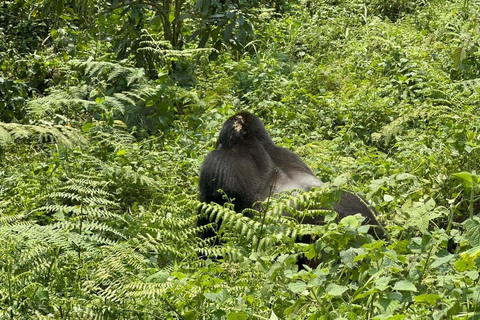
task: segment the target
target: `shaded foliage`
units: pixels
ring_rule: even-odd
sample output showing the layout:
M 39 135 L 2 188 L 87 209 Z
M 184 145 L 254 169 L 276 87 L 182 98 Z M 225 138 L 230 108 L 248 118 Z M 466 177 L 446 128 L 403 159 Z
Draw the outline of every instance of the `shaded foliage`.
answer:
M 0 318 L 43 319 L 51 318 L 144 319 L 239 319 L 258 318 L 307 319 L 478 318 L 480 235 L 480 187 L 479 45 L 479 1 L 352 1 L 117 1 L 89 0 L 75 1 L 5 0 L 0 5 Z M 261 211 L 250 210 L 251 220 L 233 211 L 228 201 L 225 206 L 203 204 L 203 213 L 222 220 L 222 247 L 196 238 L 197 186 L 201 160 L 213 148 L 219 128 L 228 116 L 246 108 L 261 118 L 275 143 L 297 152 L 328 186 L 296 197 L 286 194 L 268 200 Z M 311 210 L 312 204 L 330 202 L 338 188 L 360 191 L 377 209 L 393 241 L 374 241 L 356 216 L 337 221 L 334 212 Z M 324 225 L 301 225 L 281 213 L 288 211 L 298 217 L 324 215 Z M 299 255 L 318 259 L 319 267 L 299 271 L 296 262 Z M 311 235 L 313 242 L 301 245 L 292 241 L 296 235 Z M 224 258 L 215 261 L 198 259 L 203 253 Z

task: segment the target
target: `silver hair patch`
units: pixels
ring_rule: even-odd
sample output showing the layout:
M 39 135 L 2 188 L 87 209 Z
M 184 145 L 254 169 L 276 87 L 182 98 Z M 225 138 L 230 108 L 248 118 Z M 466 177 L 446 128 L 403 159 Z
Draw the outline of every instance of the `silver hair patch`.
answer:
M 240 132 L 242 130 L 243 126 L 245 123 L 245 121 L 242 116 L 238 115 L 234 118 L 234 120 L 233 127 L 235 131 Z

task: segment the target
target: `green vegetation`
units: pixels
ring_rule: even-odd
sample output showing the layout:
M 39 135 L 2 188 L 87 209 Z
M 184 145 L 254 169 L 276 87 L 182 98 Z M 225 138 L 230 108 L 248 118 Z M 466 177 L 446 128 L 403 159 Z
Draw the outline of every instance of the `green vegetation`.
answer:
M 0 5 L 0 319 L 461 319 L 480 318 L 480 0 L 305 0 L 221 1 L 199 0 L 152 1 L 102 0 L 3 0 Z M 223 246 L 215 247 L 196 238 L 197 186 L 199 168 L 205 155 L 211 150 L 223 120 L 243 108 L 252 111 L 264 121 L 275 142 L 298 153 L 327 186 L 299 197 L 292 208 L 290 195 L 270 200 L 267 209 L 248 219 L 226 207 L 204 204 L 204 209 L 224 219 Z M 335 198 L 331 185 L 361 191 L 378 209 L 391 240 L 373 240 L 355 216 L 337 222 L 329 211 L 325 225 L 310 228 L 280 214 L 287 209 L 298 215 L 308 213 L 310 204 Z M 301 254 L 322 259 L 316 269 L 297 270 L 296 257 Z M 310 245 L 294 243 L 295 234 L 311 234 L 318 240 Z M 218 261 L 198 259 L 199 252 L 225 257 Z

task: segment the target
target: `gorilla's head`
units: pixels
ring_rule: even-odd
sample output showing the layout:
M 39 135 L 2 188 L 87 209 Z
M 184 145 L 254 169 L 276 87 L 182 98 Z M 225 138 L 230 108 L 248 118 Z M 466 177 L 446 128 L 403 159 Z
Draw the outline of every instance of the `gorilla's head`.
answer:
M 273 143 L 261 120 L 257 117 L 247 111 L 242 111 L 230 117 L 224 124 L 220 132 L 216 145 L 216 149 L 229 149 L 235 146 L 252 143 L 256 143 L 260 142 L 262 145 L 273 144 Z

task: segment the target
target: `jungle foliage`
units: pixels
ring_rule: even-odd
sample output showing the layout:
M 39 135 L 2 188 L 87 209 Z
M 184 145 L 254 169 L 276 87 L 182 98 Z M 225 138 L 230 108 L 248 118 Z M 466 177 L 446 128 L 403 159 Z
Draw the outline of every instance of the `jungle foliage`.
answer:
M 480 315 L 480 0 L 259 0 L 137 0 L 3 0 L 0 5 L 0 319 L 478 319 Z M 269 200 L 261 211 L 251 210 L 253 220 L 236 213 L 229 207 L 197 202 L 198 172 L 204 156 L 213 149 L 217 133 L 226 117 L 246 108 L 262 118 L 275 143 L 298 153 L 325 183 L 325 187 L 296 197 L 287 194 Z M 316 204 L 331 204 L 341 188 L 359 191 L 377 207 L 390 239 L 374 240 L 356 215 L 337 221 L 332 211 L 310 209 Z M 223 220 L 222 247 L 197 238 L 196 216 L 198 208 L 213 218 Z M 325 215 L 325 225 L 309 226 L 281 214 L 288 211 L 294 217 Z M 318 267 L 299 270 L 295 262 L 300 254 L 319 261 Z M 316 240 L 310 244 L 294 243 L 295 236 L 309 234 Z M 205 254 L 224 258 L 203 260 L 197 256 Z

